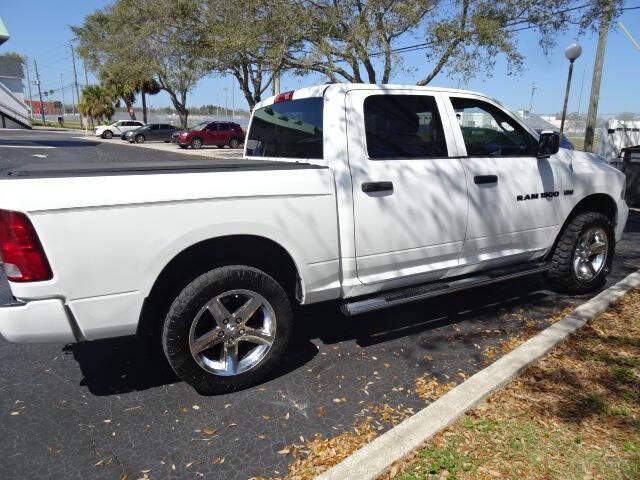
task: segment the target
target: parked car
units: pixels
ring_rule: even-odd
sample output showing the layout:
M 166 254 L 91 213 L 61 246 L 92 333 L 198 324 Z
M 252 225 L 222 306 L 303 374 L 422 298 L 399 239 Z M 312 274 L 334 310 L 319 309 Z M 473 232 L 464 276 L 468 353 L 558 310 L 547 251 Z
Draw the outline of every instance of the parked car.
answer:
M 623 198 L 625 177 L 596 154 L 560 149 L 558 133 L 537 133 L 497 102 L 484 95 L 442 88 L 331 84 L 284 93 L 258 103 L 252 114 L 243 159 L 220 162 L 191 158 L 177 161 L 90 168 L 86 163 L 61 168 L 55 165 L 17 167 L 0 180 L 0 251 L 14 301 L 0 309 L 0 333 L 11 342 L 75 342 L 137 333 L 159 346 L 176 374 L 202 392 L 217 393 L 245 387 L 259 381 L 286 357 L 296 311 L 303 318 L 305 310 L 293 306 L 339 300 L 344 315 L 351 316 L 527 275 L 544 275 L 546 287 L 575 294 L 591 292 L 604 283 L 629 211 Z
M 130 130 L 123 133 L 121 138 L 130 142 L 131 143 L 143 143 L 146 141 L 159 141 L 170 142 L 172 138 L 172 134 L 176 131 L 176 127 L 169 124 L 148 124 L 134 130 Z
M 190 146 L 195 149 L 199 149 L 204 145 L 215 145 L 219 147 L 229 146 L 231 148 L 238 148 L 244 141 L 244 133 L 238 124 L 231 122 L 227 122 L 213 121 L 215 122 L 202 123 L 192 129 L 182 132 L 176 136 L 176 143 L 182 148 L 186 148 Z
M 144 126 L 144 122 L 133 120 L 120 120 L 108 125 L 95 126 L 93 133 L 96 136 L 108 139 L 112 138 L 114 135 L 119 136 L 128 131 L 136 129 Z

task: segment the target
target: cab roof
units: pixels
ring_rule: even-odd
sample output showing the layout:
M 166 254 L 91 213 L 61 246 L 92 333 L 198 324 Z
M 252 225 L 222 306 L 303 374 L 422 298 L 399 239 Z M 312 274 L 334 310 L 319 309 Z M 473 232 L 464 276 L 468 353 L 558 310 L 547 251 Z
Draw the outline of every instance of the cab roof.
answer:
M 290 92 L 286 92 L 268 97 L 255 105 L 254 110 L 266 106 L 274 104 L 278 96 L 287 96 L 280 101 L 317 97 L 323 97 L 328 90 L 342 91 L 346 93 L 351 90 L 360 90 L 383 91 L 403 89 L 418 91 L 433 92 L 461 93 L 477 95 L 487 98 L 490 98 L 483 94 L 478 92 L 442 87 L 432 87 L 402 84 L 385 84 L 381 85 L 377 84 L 353 83 L 327 83 L 329 84 L 316 85 L 295 90 Z

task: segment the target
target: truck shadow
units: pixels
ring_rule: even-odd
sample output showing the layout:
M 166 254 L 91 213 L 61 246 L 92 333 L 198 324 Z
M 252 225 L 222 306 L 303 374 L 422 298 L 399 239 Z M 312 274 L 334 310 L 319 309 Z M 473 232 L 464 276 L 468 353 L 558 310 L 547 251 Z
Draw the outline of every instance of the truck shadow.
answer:
M 278 379 L 298 369 L 312 360 L 318 353 L 319 349 L 316 344 L 329 345 L 347 341 L 354 341 L 363 348 L 391 341 L 403 337 L 410 337 L 448 325 L 482 316 L 501 316 L 505 310 L 515 306 L 526 309 L 528 305 L 549 303 L 549 293 L 541 291 L 536 277 L 494 286 L 476 289 L 463 294 L 451 295 L 350 318 L 342 315 L 337 302 L 298 308 L 295 338 L 283 363 L 265 379 L 263 383 Z M 69 345 L 64 348 L 79 363 L 83 376 L 81 383 L 93 394 L 99 396 L 113 395 L 143 390 L 179 382 L 158 349 L 152 349 L 134 336 L 128 336 Z M 449 340 L 434 333 L 428 342 L 416 338 L 417 347 L 427 350 L 444 349 Z M 452 339 L 462 348 L 475 342 L 472 334 Z

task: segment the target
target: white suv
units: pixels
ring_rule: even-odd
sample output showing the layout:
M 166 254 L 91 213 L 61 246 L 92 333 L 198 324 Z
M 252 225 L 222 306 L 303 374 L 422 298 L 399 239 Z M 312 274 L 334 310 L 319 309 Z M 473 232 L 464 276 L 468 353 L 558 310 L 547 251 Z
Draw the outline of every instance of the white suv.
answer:
M 95 127 L 94 131 L 94 135 L 107 139 L 109 139 L 116 135 L 120 136 L 125 132 L 136 129 L 145 125 L 142 121 L 128 120 L 119 120 L 110 125 L 103 125 Z

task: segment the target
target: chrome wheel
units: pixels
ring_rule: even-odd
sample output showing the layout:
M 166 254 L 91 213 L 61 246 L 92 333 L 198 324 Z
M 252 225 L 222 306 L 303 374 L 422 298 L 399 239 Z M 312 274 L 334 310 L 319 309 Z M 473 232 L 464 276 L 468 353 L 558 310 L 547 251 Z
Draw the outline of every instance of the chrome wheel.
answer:
M 266 356 L 274 342 L 276 333 L 276 321 L 274 309 L 264 297 L 250 290 L 238 289 L 222 293 L 205 304 L 196 315 L 189 332 L 189 347 L 192 356 L 199 366 L 211 373 L 222 376 L 231 376 L 240 374 L 257 366 Z
M 583 233 L 578 240 L 573 259 L 573 267 L 576 278 L 580 281 L 585 282 L 592 282 L 602 270 L 606 263 L 609 247 L 608 238 L 605 230 L 599 227 L 592 227 Z

